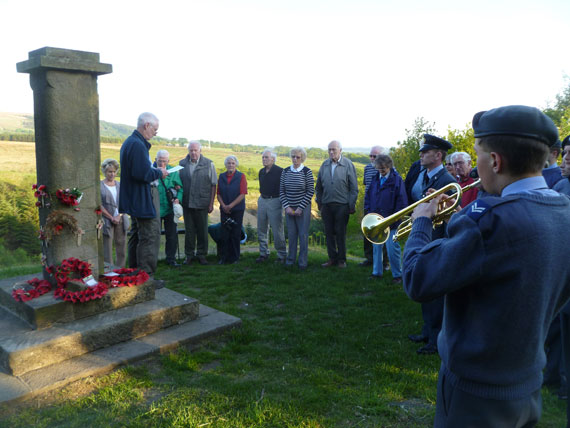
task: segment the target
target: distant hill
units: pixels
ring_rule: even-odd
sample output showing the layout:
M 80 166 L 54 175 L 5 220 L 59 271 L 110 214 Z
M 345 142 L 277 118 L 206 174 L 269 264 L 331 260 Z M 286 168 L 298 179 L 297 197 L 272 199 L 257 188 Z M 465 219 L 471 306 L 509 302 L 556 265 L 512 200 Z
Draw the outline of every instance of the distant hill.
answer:
M 0 112 L 0 133 L 8 132 L 19 133 L 34 133 L 34 119 L 32 114 L 18 113 L 4 113 Z M 112 137 L 124 139 L 130 135 L 134 131 L 134 126 L 100 121 L 100 135 L 103 137 Z

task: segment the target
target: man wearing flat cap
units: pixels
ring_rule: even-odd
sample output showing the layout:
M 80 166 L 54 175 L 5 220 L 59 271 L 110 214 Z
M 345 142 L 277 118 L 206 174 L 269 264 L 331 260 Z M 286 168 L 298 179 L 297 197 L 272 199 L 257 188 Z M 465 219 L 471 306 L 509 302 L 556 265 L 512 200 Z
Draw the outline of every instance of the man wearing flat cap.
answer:
M 445 238 L 431 242 L 432 219 L 444 194 L 418 206 L 412 214 L 413 224 L 404 252 L 404 289 L 411 299 L 421 302 L 444 296 L 445 300 L 443 327 L 438 338 L 438 351 L 442 361 L 438 379 L 435 427 L 532 427 L 540 420 L 542 372 L 545 362 L 544 342 L 548 328 L 554 316 L 570 298 L 570 272 L 565 241 L 559 239 L 560 231 L 570 230 L 570 199 L 547 187 L 541 172 L 549 153 L 549 148 L 558 140 L 558 132 L 553 122 L 538 109 L 525 106 L 506 106 L 478 113 L 473 118 L 477 165 L 483 188 L 492 195 L 479 198 L 451 217 Z
M 456 181 L 444 166 L 447 151 L 452 148 L 452 144 L 441 138 L 428 134 L 424 134 L 420 147 L 420 163 L 421 169 L 416 172 L 415 182 L 412 174 L 409 181 L 414 183 L 409 192 L 412 203 L 421 199 L 429 189 L 437 190 Z M 411 341 L 418 343 L 425 342 L 426 344 L 417 350 L 418 354 L 428 355 L 437 353 L 437 338 L 440 331 L 443 317 L 443 297 L 439 297 L 430 301 L 422 302 L 422 309 L 423 326 L 421 334 L 413 334 L 408 336 Z M 432 236 L 433 240 L 443 237 L 445 233 L 445 224 L 433 229 Z

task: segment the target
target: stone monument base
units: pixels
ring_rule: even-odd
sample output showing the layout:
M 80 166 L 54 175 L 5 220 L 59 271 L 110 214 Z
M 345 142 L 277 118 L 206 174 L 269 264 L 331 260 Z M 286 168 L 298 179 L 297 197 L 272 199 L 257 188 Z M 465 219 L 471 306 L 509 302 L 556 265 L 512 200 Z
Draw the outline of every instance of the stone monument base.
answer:
M 17 302 L 20 311 L 15 311 L 12 302 L 6 302 L 6 295 L 11 288 L 7 284 L 22 281 L 25 277 L 0 281 L 0 377 L 0 402 L 7 402 L 29 397 L 53 389 L 87 376 L 105 373 L 119 366 L 153 354 L 167 352 L 183 344 L 192 343 L 242 324 L 240 319 L 199 304 L 197 300 L 165 288 L 155 291 L 151 281 L 136 287 L 122 287 L 109 290 L 107 303 L 102 300 L 75 304 L 54 300 L 52 292 L 25 303 Z M 53 314 L 59 313 L 49 307 L 62 305 L 62 313 L 67 314 L 63 319 L 67 320 L 70 313 L 79 315 L 70 321 L 53 321 Z M 48 319 L 49 323 L 40 323 L 44 328 L 31 328 L 30 313 L 35 321 Z M 97 307 L 89 308 L 90 303 L 96 303 Z M 37 317 L 38 313 L 51 315 Z M 117 309 L 110 302 L 118 305 Z

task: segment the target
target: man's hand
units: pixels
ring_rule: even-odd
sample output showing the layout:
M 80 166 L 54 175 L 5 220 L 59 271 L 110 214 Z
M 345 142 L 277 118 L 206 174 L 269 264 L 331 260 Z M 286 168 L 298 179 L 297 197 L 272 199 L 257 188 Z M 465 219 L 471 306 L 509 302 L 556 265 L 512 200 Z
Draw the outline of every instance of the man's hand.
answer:
M 295 211 L 290 207 L 288 207 L 285 209 L 285 213 L 288 215 L 295 215 Z
M 355 208 L 351 208 L 350 210 L 349 208 L 349 213 L 350 215 L 355 213 L 356 212 Z
M 162 174 L 162 178 L 164 179 L 165 178 L 169 175 L 169 173 L 166 169 L 166 168 L 161 167 L 157 168 L 160 170 Z
M 212 213 L 213 209 L 214 209 L 214 205 L 212 201 L 212 204 L 211 202 L 208 208 L 208 213 Z
M 412 221 L 420 217 L 427 217 L 431 219 L 435 216 L 438 210 L 439 202 L 442 198 L 442 195 L 439 195 L 428 202 L 420 204 L 415 208 L 411 215 Z
M 298 207 L 294 212 L 294 215 L 297 216 L 301 216 L 303 211 L 303 210 Z

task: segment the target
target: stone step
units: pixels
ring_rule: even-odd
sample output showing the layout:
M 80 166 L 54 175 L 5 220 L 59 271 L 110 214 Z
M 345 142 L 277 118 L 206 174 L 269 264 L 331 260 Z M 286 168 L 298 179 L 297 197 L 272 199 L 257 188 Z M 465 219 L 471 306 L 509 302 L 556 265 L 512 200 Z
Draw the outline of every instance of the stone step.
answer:
M 133 287 L 125 287 L 111 288 L 107 294 L 100 299 L 78 304 L 62 301 L 53 297 L 53 290 L 39 297 L 26 302 L 21 302 L 14 300 L 11 294 L 14 285 L 35 278 L 42 278 L 41 273 L 0 280 L 0 306 L 6 309 L 28 323 L 31 328 L 38 329 L 47 328 L 56 323 L 69 322 L 92 316 L 96 314 L 113 310 L 147 301 L 154 299 L 154 285 L 152 281 Z
M 27 372 L 49 366 L 111 345 L 145 336 L 171 326 L 184 323 L 197 318 L 199 314 L 199 301 L 165 288 L 156 291 L 154 300 L 141 303 L 70 322 L 54 324 L 51 328 L 40 330 L 31 330 L 23 322 L 17 323 L 12 315 L 4 314 L 4 322 L 0 321 L 0 347 L 0 370 L 8 374 L 19 376 Z
M 146 336 L 126 342 L 121 343 L 70 359 L 38 370 L 34 370 L 17 377 L 11 375 L 0 373 L 0 403 L 7 403 L 31 398 L 36 395 L 61 388 L 70 383 L 86 377 L 102 375 L 111 371 L 122 365 L 132 363 L 152 355 L 169 352 L 180 346 L 197 343 L 205 339 L 241 325 L 239 318 L 200 304 L 199 317 L 195 320 L 168 328 Z

